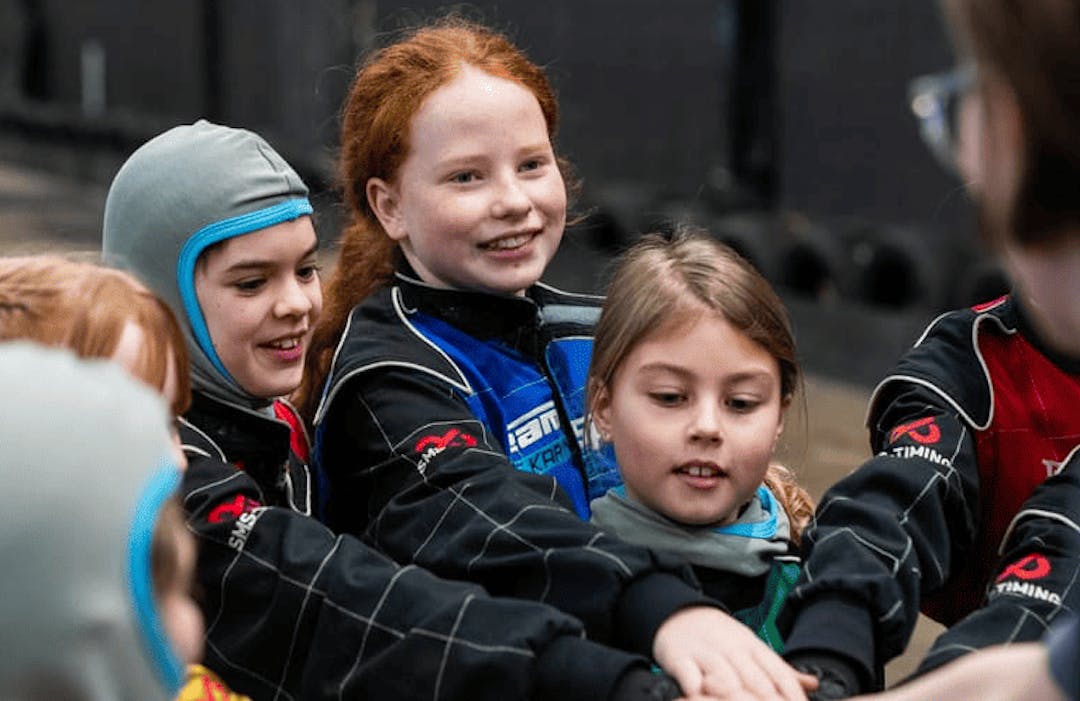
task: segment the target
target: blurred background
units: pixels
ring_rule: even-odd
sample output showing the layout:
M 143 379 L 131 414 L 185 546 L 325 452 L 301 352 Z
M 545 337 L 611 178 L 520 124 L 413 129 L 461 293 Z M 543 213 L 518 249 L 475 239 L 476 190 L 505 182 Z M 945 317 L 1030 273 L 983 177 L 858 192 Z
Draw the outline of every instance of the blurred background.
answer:
M 1003 276 L 979 245 L 973 214 L 958 181 L 940 168 L 920 141 L 906 91 L 912 77 L 948 68 L 953 57 L 933 0 L 548 0 L 544 2 L 476 2 L 458 9 L 506 32 L 545 68 L 560 94 L 562 113 L 558 149 L 574 163 L 584 186 L 578 209 L 587 216 L 569 232 L 547 279 L 568 289 L 600 291 L 607 260 L 642 231 L 674 217 L 696 221 L 741 251 L 775 284 L 789 305 L 808 378 L 804 417 L 789 423 L 786 456 L 816 493 L 868 455 L 861 417 L 869 391 L 931 318 L 945 309 L 986 300 L 1007 289 Z M 170 126 L 203 118 L 258 131 L 277 147 L 313 187 L 320 235 L 331 255 L 340 217 L 334 183 L 337 113 L 357 59 L 396 30 L 439 13 L 446 4 L 424 0 L 0 0 L 0 254 L 54 248 L 90 251 L 97 247 L 106 185 L 125 157 L 143 141 Z
M 603 262 L 640 232 L 672 217 L 693 219 L 741 250 L 782 290 L 796 319 L 807 365 L 813 370 L 860 384 L 873 383 L 932 315 L 945 308 L 982 301 L 1003 288 L 1002 276 L 978 246 L 970 210 L 957 181 L 940 169 L 921 142 L 908 106 L 907 85 L 911 77 L 948 67 L 952 55 L 933 0 L 867 3 L 863 0 L 550 0 L 546 2 L 475 2 L 459 9 L 508 32 L 549 73 L 561 96 L 562 116 L 558 147 L 576 166 L 585 186 L 578 208 L 589 216 L 573 231 L 550 276 L 554 283 L 585 290 L 600 289 Z M 165 128 L 201 117 L 262 132 L 315 188 L 321 235 L 331 247 L 337 228 L 334 168 L 338 110 L 358 58 L 397 29 L 443 11 L 446 4 L 428 0 L 184 0 L 0 0 L 0 161 L 43 170 L 85 183 L 72 237 L 95 236 L 101 187 L 135 146 Z M 50 199 L 49 208 L 73 204 L 69 196 Z M 49 236 L 63 236 L 69 225 L 46 227 Z

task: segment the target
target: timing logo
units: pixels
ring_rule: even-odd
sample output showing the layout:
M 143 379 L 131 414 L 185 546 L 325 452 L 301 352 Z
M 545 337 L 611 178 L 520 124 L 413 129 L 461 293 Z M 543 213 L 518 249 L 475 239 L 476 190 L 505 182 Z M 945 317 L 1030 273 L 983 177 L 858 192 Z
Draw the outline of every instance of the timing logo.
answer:
M 1028 597 L 1057 605 L 1061 604 L 1061 595 L 1035 583 L 1035 582 L 1050 575 L 1052 568 L 1049 559 L 1042 555 L 1035 553 L 1024 557 L 1006 567 L 998 577 L 994 587 L 997 593 Z
M 889 442 L 893 444 L 905 436 L 922 445 L 931 445 L 937 443 L 941 437 L 941 431 L 932 415 L 894 428 L 889 435 Z

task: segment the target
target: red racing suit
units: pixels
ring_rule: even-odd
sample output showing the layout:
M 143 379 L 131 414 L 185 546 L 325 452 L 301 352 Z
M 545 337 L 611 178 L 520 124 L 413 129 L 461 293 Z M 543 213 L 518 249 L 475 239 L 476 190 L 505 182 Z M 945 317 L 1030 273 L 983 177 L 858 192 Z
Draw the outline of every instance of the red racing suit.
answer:
M 1079 495 L 1068 486 L 1032 492 L 1058 472 L 1080 442 L 1080 361 L 1057 356 L 1041 347 L 1014 298 L 1006 298 L 938 317 L 874 392 L 867 417 L 874 457 L 826 492 L 804 537 L 804 572 L 781 617 L 788 652 L 821 651 L 842 655 L 879 683 L 881 665 L 905 650 L 920 608 L 947 626 L 965 620 L 937 641 L 920 669 L 924 671 L 978 647 L 1009 641 L 1038 639 L 1055 616 L 1080 604 L 1074 582 L 1076 561 L 1071 517 L 1043 518 L 1046 513 L 1067 514 Z M 991 606 L 978 616 L 989 593 Z M 1016 519 L 1022 512 L 1037 519 Z M 1010 534 L 1011 523 L 1023 526 Z

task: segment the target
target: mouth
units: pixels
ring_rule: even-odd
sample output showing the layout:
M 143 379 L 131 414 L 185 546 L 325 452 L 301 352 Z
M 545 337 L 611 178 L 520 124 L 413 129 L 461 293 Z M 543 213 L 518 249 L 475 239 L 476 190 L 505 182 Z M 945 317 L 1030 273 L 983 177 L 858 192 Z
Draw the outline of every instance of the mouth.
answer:
M 304 348 L 304 343 L 307 333 L 305 330 L 302 333 L 285 336 L 260 344 L 260 346 L 267 351 L 280 362 L 293 363 L 303 358 Z
M 714 463 L 710 462 L 691 462 L 676 467 L 674 472 L 695 478 L 714 479 L 722 478 L 727 476 L 727 472 Z
M 512 234 L 500 237 L 484 243 L 479 244 L 480 249 L 491 251 L 508 251 L 517 249 L 526 245 L 539 234 L 539 230 Z
M 285 351 L 292 350 L 301 346 L 303 342 L 304 334 L 292 336 L 282 338 L 267 342 L 263 345 L 271 349 Z

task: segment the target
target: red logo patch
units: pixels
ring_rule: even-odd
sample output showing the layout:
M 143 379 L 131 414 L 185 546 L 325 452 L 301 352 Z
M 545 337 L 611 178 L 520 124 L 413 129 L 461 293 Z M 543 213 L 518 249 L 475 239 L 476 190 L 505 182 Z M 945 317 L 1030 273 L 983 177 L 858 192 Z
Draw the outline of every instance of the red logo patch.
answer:
M 235 520 L 245 513 L 247 513 L 261 506 L 259 502 L 248 498 L 242 495 L 237 495 L 232 502 L 224 502 L 214 507 L 208 515 L 207 520 L 210 523 L 219 523 L 226 520 Z
M 940 440 L 941 432 L 935 421 L 935 417 L 927 417 L 896 427 L 890 432 L 889 439 L 890 444 L 896 442 L 905 435 L 918 443 L 925 445 L 935 444 Z
M 419 440 L 414 447 L 414 451 L 418 453 L 422 453 L 427 450 L 433 448 L 437 453 L 449 447 L 473 447 L 477 445 L 476 439 L 470 435 L 462 432 L 455 428 L 448 431 L 444 434 L 440 435 L 429 435 Z
M 1022 580 L 1031 580 L 1044 578 L 1051 573 L 1051 565 L 1047 557 L 1037 554 L 1027 556 L 1008 566 L 998 577 L 996 581 L 1000 582 L 1009 577 L 1015 577 Z

